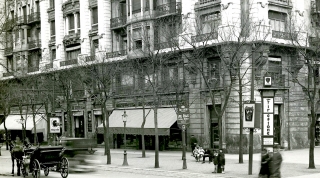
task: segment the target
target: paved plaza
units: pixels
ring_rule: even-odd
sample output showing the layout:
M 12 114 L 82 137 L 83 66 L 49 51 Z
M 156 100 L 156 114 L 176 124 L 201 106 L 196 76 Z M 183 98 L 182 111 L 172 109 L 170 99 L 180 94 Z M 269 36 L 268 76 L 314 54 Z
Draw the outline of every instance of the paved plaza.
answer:
M 103 155 L 104 151 L 103 148 L 98 148 L 94 155 L 87 155 L 87 159 L 92 161 L 92 167 L 101 171 L 106 171 L 106 178 L 109 171 L 113 172 L 130 173 L 153 176 L 172 177 L 207 177 L 213 175 L 217 177 L 237 178 L 241 177 L 245 178 L 258 177 L 258 174 L 260 166 L 260 154 L 253 154 L 253 162 L 252 175 L 248 175 L 248 155 L 244 154 L 244 164 L 238 164 L 238 155 L 234 154 L 226 154 L 226 165 L 225 174 L 213 174 L 214 166 L 208 163 L 208 159 L 204 164 L 195 161 L 190 152 L 187 152 L 187 169 L 182 169 L 183 164 L 182 157 L 182 153 L 179 151 L 160 151 L 159 162 L 160 168 L 154 168 L 154 151 L 150 150 L 146 151 L 146 158 L 142 158 L 141 150 L 128 150 L 127 153 L 128 158 L 127 158 L 129 166 L 122 166 L 123 160 L 123 149 L 112 149 L 111 164 L 107 166 L 107 157 Z M 308 149 L 303 149 L 288 151 L 282 151 L 283 161 L 281 172 L 283 178 L 320 178 L 320 147 L 315 147 L 315 159 L 316 169 L 308 169 Z M 11 168 L 11 162 L 9 152 L 2 147 L 0 159 L 0 175 L 5 176 L 10 176 Z

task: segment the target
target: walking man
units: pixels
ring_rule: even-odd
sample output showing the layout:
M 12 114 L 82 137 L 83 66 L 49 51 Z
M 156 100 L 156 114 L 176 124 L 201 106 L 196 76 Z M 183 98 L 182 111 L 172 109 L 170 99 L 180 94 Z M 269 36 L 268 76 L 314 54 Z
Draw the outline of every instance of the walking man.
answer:
M 280 152 L 280 147 L 281 146 L 278 145 L 274 146 L 274 152 L 272 158 L 271 172 L 271 176 L 269 177 L 274 178 L 281 178 L 281 171 L 280 171 L 282 160 L 282 156 Z
M 193 136 L 195 135 L 191 135 L 190 142 L 191 148 L 192 156 L 194 156 L 193 152 L 195 148 L 197 145 L 197 139 Z

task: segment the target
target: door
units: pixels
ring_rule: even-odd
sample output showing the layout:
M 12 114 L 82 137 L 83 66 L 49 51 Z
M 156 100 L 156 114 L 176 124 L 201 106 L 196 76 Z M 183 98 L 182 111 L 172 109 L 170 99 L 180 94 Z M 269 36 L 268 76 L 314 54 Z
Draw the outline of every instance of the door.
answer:
M 276 144 L 276 143 L 280 145 L 281 145 L 281 116 L 280 112 L 281 108 L 281 105 L 274 105 L 274 144 Z
M 84 116 L 74 116 L 75 124 L 75 137 L 79 138 L 83 138 L 85 137 L 84 128 Z

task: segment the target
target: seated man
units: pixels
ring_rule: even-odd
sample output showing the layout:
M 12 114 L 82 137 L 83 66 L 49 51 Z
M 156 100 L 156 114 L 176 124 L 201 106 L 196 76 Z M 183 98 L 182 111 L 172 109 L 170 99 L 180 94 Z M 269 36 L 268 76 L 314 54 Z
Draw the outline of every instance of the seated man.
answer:
M 207 148 L 203 150 L 205 151 L 203 157 L 203 162 L 201 163 L 205 163 L 205 158 L 208 157 L 209 157 L 209 165 L 212 161 L 213 155 L 213 149 L 209 149 Z

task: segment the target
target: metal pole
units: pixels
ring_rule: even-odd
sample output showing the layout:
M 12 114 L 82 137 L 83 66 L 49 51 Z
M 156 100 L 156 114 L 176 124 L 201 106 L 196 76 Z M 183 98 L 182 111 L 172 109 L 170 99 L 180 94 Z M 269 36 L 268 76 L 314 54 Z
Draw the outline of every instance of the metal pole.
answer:
M 250 97 L 251 103 L 254 103 L 254 85 L 255 75 L 255 71 L 254 54 L 255 46 L 253 43 L 252 48 L 252 58 L 251 63 L 252 68 L 251 73 L 251 93 Z M 251 175 L 252 175 L 252 171 L 253 155 L 253 128 L 250 128 L 249 141 L 249 163 L 248 174 Z
M 123 166 L 128 166 L 127 158 L 126 147 L 126 121 L 122 121 L 124 122 L 124 159 L 122 167 Z
M 187 169 L 186 156 L 186 146 L 185 131 L 185 125 L 182 125 L 182 137 L 183 151 L 183 169 Z

